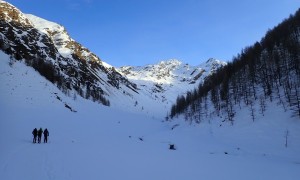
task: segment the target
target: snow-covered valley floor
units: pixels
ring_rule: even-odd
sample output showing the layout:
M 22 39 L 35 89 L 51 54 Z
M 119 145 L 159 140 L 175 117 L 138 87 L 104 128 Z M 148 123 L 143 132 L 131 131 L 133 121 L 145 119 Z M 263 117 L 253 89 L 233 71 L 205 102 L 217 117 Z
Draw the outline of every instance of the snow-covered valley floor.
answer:
M 7 56 L 1 53 L 0 60 L 0 180 L 100 180 L 197 180 L 201 179 L 256 180 L 298 180 L 300 176 L 300 123 L 298 118 L 290 118 L 289 114 L 284 115 L 276 106 L 270 107 L 263 118 L 258 119 L 253 123 L 251 119 L 242 119 L 233 126 L 227 123 L 222 124 L 218 122 L 195 124 L 190 125 L 182 120 L 163 122 L 164 118 L 158 119 L 152 118 L 139 113 L 130 113 L 100 105 L 83 99 L 79 97 L 68 97 L 64 95 L 54 86 L 43 78 L 36 72 L 22 63 L 16 62 L 10 68 Z M 33 144 L 31 131 L 35 128 L 48 128 L 50 135 L 48 144 Z M 288 147 L 285 147 L 285 133 L 288 129 Z M 175 144 L 176 150 L 169 150 L 169 144 Z M 72 112 L 64 106 L 66 104 L 78 112 Z

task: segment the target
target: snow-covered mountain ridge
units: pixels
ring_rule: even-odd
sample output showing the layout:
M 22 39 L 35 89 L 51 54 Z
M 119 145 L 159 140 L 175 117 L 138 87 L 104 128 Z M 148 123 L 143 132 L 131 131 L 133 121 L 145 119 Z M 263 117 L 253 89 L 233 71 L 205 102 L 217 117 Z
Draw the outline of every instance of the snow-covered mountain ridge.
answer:
M 108 96 L 117 95 L 127 94 L 136 93 L 136 85 L 128 81 L 125 77 L 120 75 L 114 68 L 104 63 L 94 54 L 71 38 L 69 36 L 62 26 L 31 15 L 25 15 L 18 9 L 5 1 L 1 1 L 0 6 L 0 21 L 1 25 L 0 34 L 0 49 L 11 56 L 13 65 L 13 59 L 24 61 L 27 65 L 32 67 L 67 94 L 72 94 L 76 93 L 85 98 L 100 102 L 105 105 L 109 105 Z
M 57 23 L 51 22 L 36 16 L 22 13 L 19 9 L 4 1 L 0 1 L 0 21 L 1 25 L 0 30 L 0 49 L 4 52 L 12 57 L 12 65 L 15 60 L 24 61 L 27 65 L 32 67 L 61 89 L 65 93 L 72 97 L 78 94 L 83 97 L 94 101 L 98 101 L 105 105 L 109 105 L 136 111 L 142 110 L 150 114 L 154 114 L 153 106 L 149 106 L 150 102 L 155 102 L 159 104 L 157 110 L 162 114 L 166 114 L 166 112 L 175 101 L 177 96 L 182 94 L 198 86 L 206 76 L 211 74 L 218 68 L 225 64 L 220 61 L 212 59 L 201 65 L 193 67 L 176 60 L 163 61 L 155 65 L 149 65 L 142 67 L 126 67 L 116 68 L 104 62 L 96 55 L 70 37 L 65 28 Z
M 106 68 L 112 68 L 112 66 L 100 60 L 98 56 L 91 52 L 73 39 L 72 39 L 63 26 L 58 24 L 41 18 L 33 15 L 31 14 L 25 14 L 25 15 L 33 25 L 36 29 L 50 37 L 51 39 L 58 51 L 63 57 L 68 58 L 72 58 L 74 54 L 88 62 L 92 61 L 100 63 Z
M 168 107 L 176 101 L 177 96 L 181 95 L 185 95 L 186 91 L 192 90 L 198 87 L 199 83 L 202 83 L 205 79 L 205 78 L 213 73 L 219 68 L 227 64 L 226 63 L 216 59 L 211 58 L 204 63 L 200 65 L 196 66 L 191 66 L 180 61 L 175 59 L 160 62 L 156 64 L 152 65 L 140 66 L 136 67 L 130 66 L 124 66 L 118 69 L 119 71 L 131 81 L 135 83 L 143 92 L 147 92 L 149 97 L 159 102 L 157 104 L 162 104 L 167 111 L 169 110 Z
M 208 111 L 192 115 L 205 117 L 201 123 L 187 119 L 185 115 L 180 115 L 176 119 L 167 121 L 163 118 L 176 96 L 197 85 L 223 63 L 213 59 L 199 66 L 189 66 L 177 60 L 164 61 L 157 64 L 138 67 L 123 67 L 119 69 L 111 67 L 99 59 L 84 59 L 93 54 L 78 43 L 74 49 L 68 48 L 69 41 L 76 45 L 76 41 L 71 39 L 63 28 L 54 24 L 47 30 L 41 25 L 43 20 L 37 18 L 38 23 L 22 13 L 14 7 L 0 0 L 0 166 L 0 180 L 41 180 L 97 180 L 101 179 L 108 180 L 128 179 L 133 180 L 197 180 L 201 179 L 216 180 L 224 179 L 237 180 L 298 180 L 300 176 L 300 123 L 299 118 L 280 107 L 277 95 L 254 104 L 252 110 L 244 105 L 234 109 L 236 111 L 234 125 L 224 120 L 224 115 L 216 116 Z M 48 143 L 32 144 L 32 128 L 47 128 L 50 134 Z M 113 107 L 107 107 L 91 101 L 96 90 L 100 90 Z M 208 101 L 210 97 L 203 100 L 202 110 L 209 106 L 211 110 L 215 106 Z M 258 114 L 253 122 L 251 116 L 251 111 Z M 249 83 L 249 78 L 244 78 L 242 82 Z M 262 95 L 264 89 L 258 89 Z M 246 88 L 246 93 L 253 88 Z M 261 115 L 260 107 L 264 108 Z M 173 145 L 175 149 L 169 149 Z
M 130 66 L 124 66 L 118 69 L 125 75 L 129 78 L 127 79 L 134 80 L 151 81 L 155 83 L 164 84 L 171 84 L 177 81 L 183 82 L 187 81 L 190 84 L 194 84 L 202 75 L 206 74 L 208 75 L 226 64 L 227 63 L 211 58 L 207 62 L 202 64 L 198 66 L 191 66 L 180 61 L 175 59 L 168 60 L 166 61 L 162 61 L 157 64 L 153 65 L 140 66 L 136 67 Z

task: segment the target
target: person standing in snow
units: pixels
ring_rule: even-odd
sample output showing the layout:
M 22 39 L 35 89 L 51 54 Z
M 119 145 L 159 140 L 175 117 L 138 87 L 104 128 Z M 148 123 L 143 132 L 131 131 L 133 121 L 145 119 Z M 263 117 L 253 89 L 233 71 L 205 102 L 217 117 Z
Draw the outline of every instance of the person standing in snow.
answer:
M 35 127 L 33 131 L 32 130 L 33 138 L 33 143 L 36 143 L 37 133 L 38 135 L 37 129 Z
M 48 128 L 46 128 L 43 133 L 44 135 L 44 143 L 47 143 L 48 139 L 49 133 L 47 129 Z
M 42 128 L 41 127 L 38 131 L 38 143 L 41 143 L 41 139 L 43 132 Z

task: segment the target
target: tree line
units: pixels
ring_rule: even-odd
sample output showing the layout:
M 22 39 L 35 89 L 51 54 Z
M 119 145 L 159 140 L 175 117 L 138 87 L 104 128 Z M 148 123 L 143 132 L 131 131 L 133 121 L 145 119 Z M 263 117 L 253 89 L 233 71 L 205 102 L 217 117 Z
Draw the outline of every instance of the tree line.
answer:
M 300 117 L 300 75 L 299 71 L 300 63 L 300 8 L 295 14 L 286 19 L 281 23 L 267 32 L 260 42 L 256 42 L 251 46 L 245 48 L 225 66 L 221 68 L 215 73 L 205 79 L 203 83 L 199 84 L 199 87 L 177 98 L 176 102 L 171 108 L 168 118 L 172 118 L 184 113 L 185 118 L 197 122 L 201 122 L 201 120 L 208 117 L 212 113 L 218 116 L 221 114 L 229 121 L 233 123 L 235 115 L 235 107 L 241 108 L 245 105 L 248 107 L 253 121 L 255 120 L 255 113 L 254 104 L 259 104 L 259 112 L 263 115 L 266 109 L 266 101 L 272 101 L 276 100 L 281 107 L 285 110 L 292 110 L 294 115 Z M 209 112 L 209 105 L 213 105 L 213 112 Z

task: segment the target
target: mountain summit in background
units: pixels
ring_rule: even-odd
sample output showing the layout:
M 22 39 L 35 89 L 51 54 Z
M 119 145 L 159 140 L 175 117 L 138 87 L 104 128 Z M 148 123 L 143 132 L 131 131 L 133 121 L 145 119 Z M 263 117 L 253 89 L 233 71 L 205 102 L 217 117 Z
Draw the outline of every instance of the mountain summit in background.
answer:
M 163 61 L 154 64 L 136 67 L 132 66 L 114 67 L 104 62 L 96 55 L 70 37 L 63 26 L 32 15 L 24 14 L 11 4 L 0 0 L 0 180 L 18 179 L 27 180 L 80 180 L 84 179 L 93 180 L 169 180 L 197 180 L 201 179 L 218 180 L 222 179 L 239 180 L 267 179 L 278 180 L 299 180 L 300 155 L 299 86 L 299 46 L 299 11 L 267 34 L 261 41 L 252 46 L 246 48 L 232 62 L 226 63 L 212 58 L 197 66 L 192 66 L 175 59 Z M 35 128 L 49 129 L 48 143 L 33 143 L 31 131 Z
M 1 10 L 0 15 L 1 25 L 0 34 L 1 50 L 12 57 L 11 65 L 15 60 L 21 61 L 37 70 L 40 74 L 56 85 L 61 91 L 72 97 L 77 95 L 110 106 L 116 106 L 120 108 L 129 107 L 135 111 L 143 111 L 149 113 L 153 113 L 153 108 L 150 104 L 154 102 L 162 106 L 157 109 L 162 115 L 174 103 L 177 96 L 196 87 L 203 81 L 205 77 L 215 72 L 217 68 L 224 66 L 227 63 L 212 59 L 201 65 L 202 66 L 192 67 L 177 60 L 173 60 L 161 62 L 157 65 L 150 65 L 143 67 L 126 67 L 116 68 L 104 62 L 96 55 L 71 38 L 64 27 L 60 25 L 29 14 L 24 14 L 18 9 L 7 2 L 1 1 L 0 8 Z

